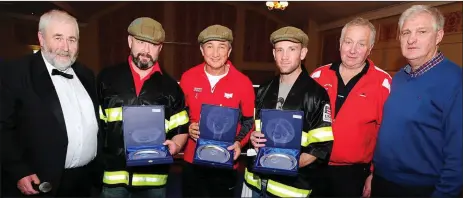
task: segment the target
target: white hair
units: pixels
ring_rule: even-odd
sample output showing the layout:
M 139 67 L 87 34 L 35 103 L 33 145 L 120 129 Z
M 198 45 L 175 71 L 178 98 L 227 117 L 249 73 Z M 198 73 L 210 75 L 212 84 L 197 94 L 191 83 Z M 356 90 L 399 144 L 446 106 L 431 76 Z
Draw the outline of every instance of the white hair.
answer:
M 413 5 L 402 13 L 399 20 L 398 25 L 400 29 L 398 30 L 401 30 L 405 21 L 412 16 L 416 15 L 417 14 L 425 12 L 431 15 L 434 21 L 433 22 L 433 26 L 436 31 L 441 30 L 443 29 L 445 21 L 445 19 L 441 12 L 436 8 L 428 5 Z
M 40 18 L 38 31 L 41 32 L 45 32 L 46 29 L 49 23 L 52 21 L 68 22 L 73 23 L 75 24 L 77 33 L 77 37 L 79 37 L 79 29 L 78 24 L 76 18 L 70 15 L 66 12 L 59 10 L 52 10 L 43 14 Z
M 369 28 L 370 30 L 370 47 L 373 47 L 374 45 L 376 34 L 376 30 L 373 24 L 368 20 L 360 17 L 356 17 L 345 25 L 342 30 L 340 40 L 340 42 L 341 44 L 344 39 L 345 33 L 347 29 L 348 28 L 352 26 L 364 26 Z

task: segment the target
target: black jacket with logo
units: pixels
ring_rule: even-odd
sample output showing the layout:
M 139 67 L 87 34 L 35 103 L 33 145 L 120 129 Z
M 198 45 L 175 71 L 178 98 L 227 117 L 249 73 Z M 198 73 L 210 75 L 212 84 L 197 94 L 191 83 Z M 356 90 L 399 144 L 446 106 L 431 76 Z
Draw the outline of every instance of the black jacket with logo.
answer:
M 326 90 L 310 77 L 303 65 L 302 71 L 289 92 L 282 107 L 283 110 L 300 110 L 304 112 L 303 123 L 303 131 L 308 132 L 323 128 L 328 129 L 331 134 L 331 120 L 326 117 L 330 113 L 325 111 L 326 107 L 329 109 L 330 100 Z M 277 175 L 256 174 L 262 179 L 269 179 L 296 188 L 308 190 L 312 188 L 310 183 L 314 178 L 314 174 L 320 166 L 327 166 L 332 147 L 332 135 L 330 140 L 326 141 L 313 142 L 305 146 L 301 146 L 301 153 L 307 153 L 317 157 L 316 161 L 306 166 L 299 169 L 298 176 L 294 177 Z M 278 97 L 280 77 L 279 75 L 268 82 L 260 86 L 257 92 L 255 107 L 256 107 L 256 120 L 260 120 L 260 113 L 261 109 L 275 109 L 278 101 Z M 255 157 L 249 157 L 248 170 L 252 171 Z
M 161 68 L 162 74 L 158 72 L 153 73 L 144 83 L 138 97 L 136 93 L 134 81 L 129 63 L 127 62 L 115 66 L 107 68 L 100 72 L 97 79 L 98 97 L 101 107 L 101 113 L 105 114 L 107 109 L 116 108 L 128 105 L 164 105 L 165 111 L 165 119 L 168 120 L 174 115 L 186 110 L 184 95 L 178 83 Z M 153 174 L 167 174 L 169 169 L 169 165 L 161 165 L 134 167 L 126 167 L 126 155 L 125 150 L 122 124 L 122 120 L 107 122 L 103 120 L 100 122 L 104 132 L 103 136 L 104 140 L 103 150 L 104 168 L 105 171 L 126 171 L 130 174 L 134 173 Z M 188 132 L 188 123 L 185 123 L 169 130 L 166 134 L 166 138 L 170 139 L 176 135 Z

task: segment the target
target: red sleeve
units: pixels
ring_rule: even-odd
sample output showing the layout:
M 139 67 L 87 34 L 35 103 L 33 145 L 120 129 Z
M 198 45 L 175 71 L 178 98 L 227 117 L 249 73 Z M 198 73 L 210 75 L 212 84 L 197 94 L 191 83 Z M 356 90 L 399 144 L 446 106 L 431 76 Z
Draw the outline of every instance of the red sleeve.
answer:
M 188 104 L 188 99 L 187 101 L 188 96 L 188 92 L 186 91 L 188 91 L 187 86 L 186 87 L 187 81 L 186 79 L 183 74 L 180 80 L 180 83 L 179 84 L 185 96 L 185 105 L 186 107 L 190 106 Z

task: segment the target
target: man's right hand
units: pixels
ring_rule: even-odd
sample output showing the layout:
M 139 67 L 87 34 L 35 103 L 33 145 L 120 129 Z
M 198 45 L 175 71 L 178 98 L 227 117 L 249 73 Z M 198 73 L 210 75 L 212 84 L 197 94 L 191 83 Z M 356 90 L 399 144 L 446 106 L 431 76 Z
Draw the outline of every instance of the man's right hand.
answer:
M 32 183 L 39 185 L 40 184 L 40 180 L 38 178 L 36 174 L 32 174 L 34 175 L 31 175 L 24 177 L 18 181 L 17 186 L 18 188 L 23 194 L 28 195 L 34 195 L 40 193 L 37 191 L 33 189 Z
M 199 137 L 200 132 L 199 131 L 199 127 L 198 123 L 194 122 L 190 124 L 189 129 L 189 135 L 192 139 L 196 141 Z
M 264 134 L 259 131 L 253 131 L 251 134 L 250 139 L 256 151 L 258 151 L 258 148 L 263 147 L 266 145 L 262 143 L 265 143 L 267 141 L 264 137 Z

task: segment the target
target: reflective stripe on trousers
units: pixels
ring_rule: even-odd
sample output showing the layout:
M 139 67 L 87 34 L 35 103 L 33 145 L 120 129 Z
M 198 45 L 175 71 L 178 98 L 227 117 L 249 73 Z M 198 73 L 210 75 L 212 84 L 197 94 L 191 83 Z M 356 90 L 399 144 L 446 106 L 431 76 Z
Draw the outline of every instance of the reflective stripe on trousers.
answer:
M 140 174 L 134 173 L 132 176 L 132 186 L 161 186 L 166 184 L 167 179 L 167 175 L 155 174 Z M 129 185 L 129 173 L 126 171 L 105 171 L 104 174 L 103 179 L 103 183 L 111 185 L 118 184 L 124 184 Z
M 266 191 L 274 195 L 281 197 L 307 197 L 311 194 L 311 190 L 300 189 L 293 187 L 277 182 L 273 180 L 268 180 L 266 188 Z M 245 172 L 245 179 L 246 183 L 260 190 L 261 188 L 261 179 L 257 176 L 250 172 L 249 172 L 246 167 Z

